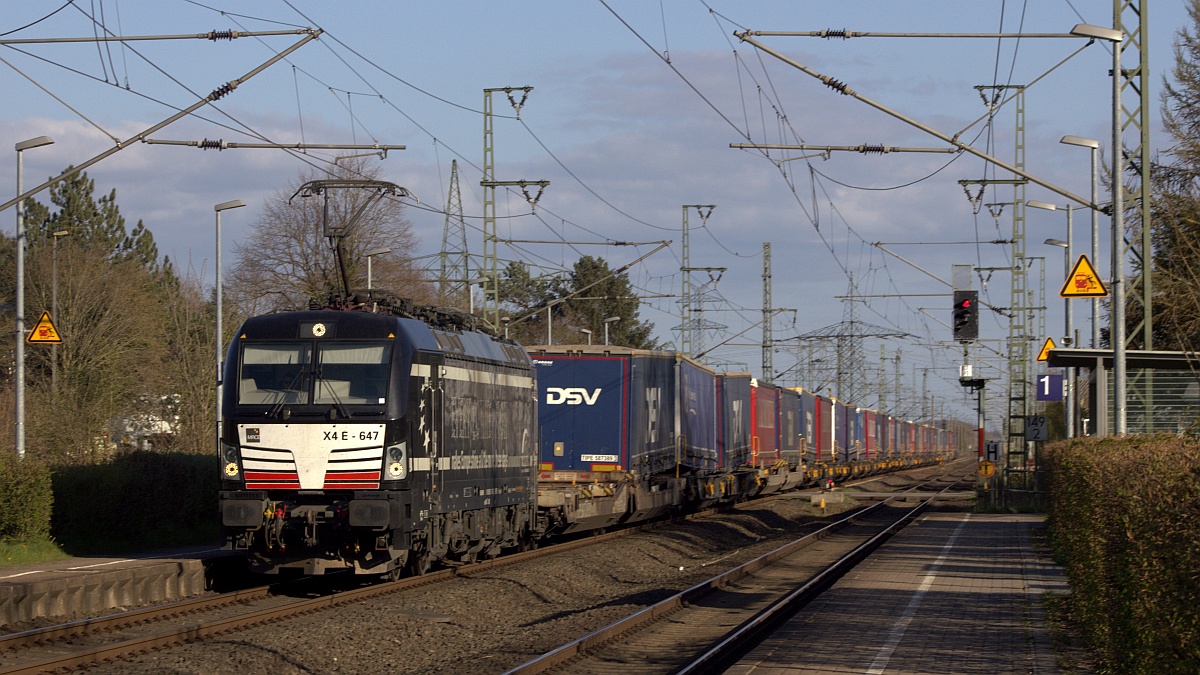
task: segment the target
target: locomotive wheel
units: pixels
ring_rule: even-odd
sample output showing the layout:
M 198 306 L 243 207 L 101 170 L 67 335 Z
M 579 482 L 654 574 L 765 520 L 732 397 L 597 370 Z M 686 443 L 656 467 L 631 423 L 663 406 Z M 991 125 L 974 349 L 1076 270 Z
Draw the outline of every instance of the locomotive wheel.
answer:
M 419 550 L 410 552 L 409 556 L 408 565 L 410 573 L 414 576 L 422 576 L 430 570 L 432 563 L 432 558 L 427 549 L 421 549 Z
M 397 565 L 387 572 L 381 575 L 383 581 L 399 581 L 404 575 L 405 565 Z

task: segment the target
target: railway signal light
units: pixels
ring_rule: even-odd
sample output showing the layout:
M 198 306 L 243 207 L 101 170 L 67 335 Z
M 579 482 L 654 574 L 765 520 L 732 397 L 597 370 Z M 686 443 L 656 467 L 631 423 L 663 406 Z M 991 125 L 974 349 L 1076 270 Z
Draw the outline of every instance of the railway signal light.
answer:
M 979 331 L 978 298 L 978 291 L 960 291 L 954 291 L 953 319 L 952 323 L 954 339 L 960 342 L 964 342 L 977 339 Z

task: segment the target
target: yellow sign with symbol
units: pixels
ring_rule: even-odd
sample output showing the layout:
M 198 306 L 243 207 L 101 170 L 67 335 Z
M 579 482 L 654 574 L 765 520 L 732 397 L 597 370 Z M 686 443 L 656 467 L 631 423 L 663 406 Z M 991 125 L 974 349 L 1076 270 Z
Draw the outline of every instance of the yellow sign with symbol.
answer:
M 995 474 L 996 466 L 994 462 L 985 460 L 978 464 L 978 475 L 984 478 L 989 478 Z
M 48 311 L 43 311 L 38 321 L 26 338 L 26 342 L 33 343 L 60 344 L 62 340 L 52 321 Z
M 1057 347 L 1052 338 L 1048 337 L 1041 349 L 1036 360 L 1039 362 L 1043 362 L 1048 361 L 1049 351 Z
M 1085 254 L 1081 255 L 1065 281 L 1059 293 L 1060 297 L 1067 298 L 1094 297 L 1106 297 L 1109 293 Z

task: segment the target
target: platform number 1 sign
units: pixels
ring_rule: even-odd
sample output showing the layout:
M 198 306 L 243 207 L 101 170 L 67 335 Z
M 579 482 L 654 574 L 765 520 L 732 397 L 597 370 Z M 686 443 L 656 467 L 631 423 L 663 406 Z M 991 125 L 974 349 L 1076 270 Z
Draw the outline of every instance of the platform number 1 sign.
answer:
M 1037 376 L 1037 385 L 1036 400 L 1041 401 L 1059 401 L 1063 400 L 1064 386 L 1064 379 L 1062 374 L 1043 374 Z

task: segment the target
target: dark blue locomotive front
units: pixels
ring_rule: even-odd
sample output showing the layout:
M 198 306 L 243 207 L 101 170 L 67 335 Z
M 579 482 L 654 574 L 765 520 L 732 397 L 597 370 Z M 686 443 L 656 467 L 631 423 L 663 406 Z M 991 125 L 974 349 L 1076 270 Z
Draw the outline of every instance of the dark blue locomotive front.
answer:
M 246 552 L 254 570 L 269 573 L 292 567 L 311 574 L 346 569 L 362 574 L 398 575 L 405 567 L 418 574 L 440 559 L 465 562 L 498 554 L 502 548 L 526 546 L 536 538 L 536 390 L 531 363 L 521 346 L 455 325 L 355 310 L 316 310 L 272 314 L 249 319 L 238 331 L 226 356 L 221 434 L 222 486 L 220 505 L 224 548 Z

